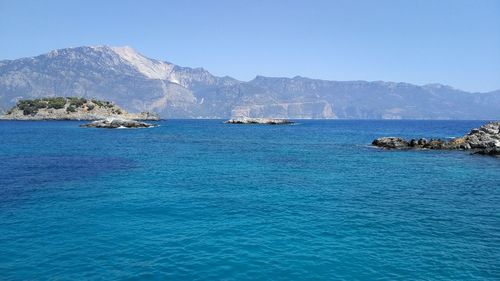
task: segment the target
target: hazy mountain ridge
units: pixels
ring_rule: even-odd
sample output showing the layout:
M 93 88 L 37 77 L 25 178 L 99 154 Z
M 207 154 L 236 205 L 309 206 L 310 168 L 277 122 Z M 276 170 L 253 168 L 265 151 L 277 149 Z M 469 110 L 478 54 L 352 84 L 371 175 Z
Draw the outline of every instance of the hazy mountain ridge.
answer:
M 110 100 L 130 111 L 156 111 L 164 118 L 226 118 L 232 115 L 246 115 L 254 117 L 316 118 L 393 119 L 500 119 L 500 90 L 487 93 L 470 93 L 439 84 L 419 86 L 406 83 L 354 81 L 334 81 L 311 79 L 298 76 L 293 78 L 278 78 L 258 76 L 253 80 L 245 82 L 229 77 L 217 77 L 202 68 L 181 67 L 168 62 L 147 58 L 128 47 L 95 46 L 70 48 L 57 50 L 36 57 L 0 61 L 0 108 L 10 108 L 18 99 L 51 96 L 77 96 Z

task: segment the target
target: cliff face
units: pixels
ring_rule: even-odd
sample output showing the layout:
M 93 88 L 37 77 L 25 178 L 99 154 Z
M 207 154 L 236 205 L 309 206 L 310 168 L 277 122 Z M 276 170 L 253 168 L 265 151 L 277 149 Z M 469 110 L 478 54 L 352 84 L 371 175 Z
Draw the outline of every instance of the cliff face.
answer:
M 30 100 L 21 100 L 11 109 L 4 115 L 0 117 L 0 119 L 7 120 L 96 120 L 106 118 L 116 118 L 142 120 L 157 120 L 159 116 L 146 112 L 135 114 L 129 113 L 118 106 L 110 102 L 93 99 L 89 99 L 72 97 L 57 97 L 55 98 L 46 98 Z
M 217 77 L 202 68 L 183 67 L 167 62 L 148 58 L 129 47 L 94 46 L 60 49 L 35 57 L 0 61 L 0 110 L 9 108 L 21 99 L 34 99 L 52 96 L 76 96 L 109 100 L 121 105 L 124 109 L 132 112 L 153 111 L 166 118 L 227 118 L 233 116 L 287 118 L 392 119 L 500 119 L 500 92 L 472 93 L 437 84 L 420 86 L 411 84 L 377 81 L 329 81 L 301 77 L 287 78 L 276 78 L 259 76 L 248 82 L 236 80 L 230 77 Z

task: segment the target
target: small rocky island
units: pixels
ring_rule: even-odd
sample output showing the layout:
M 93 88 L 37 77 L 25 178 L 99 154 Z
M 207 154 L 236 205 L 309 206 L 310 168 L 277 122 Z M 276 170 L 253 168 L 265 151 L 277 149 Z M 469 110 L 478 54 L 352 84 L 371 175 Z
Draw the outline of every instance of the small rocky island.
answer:
M 232 118 L 224 123 L 228 124 L 258 124 L 277 125 L 289 125 L 294 123 L 294 122 L 287 119 L 267 118 L 255 118 L 243 117 L 240 117 L 236 118 Z
M 89 99 L 77 97 L 49 97 L 40 99 L 26 100 L 21 100 L 11 109 L 5 115 L 0 116 L 0 120 L 96 120 L 110 118 L 137 120 L 159 120 L 159 116 L 152 113 L 146 112 L 135 114 L 129 113 L 118 106 L 108 101 L 103 101 L 95 99 Z
M 375 139 L 371 144 L 375 146 L 388 149 L 397 149 L 401 150 L 418 149 L 461 150 L 465 150 L 470 151 L 476 154 L 500 156 L 500 121 L 488 123 L 476 129 L 472 129 L 467 135 L 447 141 L 448 140 L 434 139 L 428 140 L 423 138 L 407 140 L 397 137 L 386 137 Z
M 134 120 L 126 119 L 107 118 L 107 119 L 98 120 L 87 124 L 80 125 L 80 127 L 95 128 L 107 128 L 111 129 L 124 128 L 146 128 L 158 126 L 156 124 L 152 124 Z

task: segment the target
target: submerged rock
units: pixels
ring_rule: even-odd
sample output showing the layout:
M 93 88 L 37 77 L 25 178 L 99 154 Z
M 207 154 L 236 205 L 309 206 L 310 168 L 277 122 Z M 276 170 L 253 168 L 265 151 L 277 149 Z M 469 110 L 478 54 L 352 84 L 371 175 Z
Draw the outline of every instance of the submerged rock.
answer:
M 437 139 L 428 140 L 423 138 L 418 140 L 413 139 L 409 141 L 396 137 L 384 137 L 376 139 L 372 142 L 372 145 L 383 148 L 390 149 L 430 149 L 453 150 L 470 150 L 475 154 L 499 156 L 500 154 L 500 122 L 490 122 L 476 129 L 472 129 L 468 134 L 462 137 L 456 138 L 449 141 Z
M 110 129 L 119 128 L 147 128 L 157 126 L 157 125 L 134 120 L 120 119 L 102 119 L 104 120 L 99 120 L 91 122 L 91 123 L 80 125 L 80 127 L 101 128 L 112 128 Z
M 233 118 L 225 122 L 227 124 L 259 124 L 278 125 L 282 125 L 293 124 L 294 122 L 287 119 L 266 118 L 253 118 L 244 117 L 240 118 Z

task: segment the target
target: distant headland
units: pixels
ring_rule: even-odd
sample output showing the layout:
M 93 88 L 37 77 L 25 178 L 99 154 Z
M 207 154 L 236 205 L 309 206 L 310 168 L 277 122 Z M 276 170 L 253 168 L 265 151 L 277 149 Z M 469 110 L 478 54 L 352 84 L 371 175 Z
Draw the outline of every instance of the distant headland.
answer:
M 469 92 L 440 84 L 415 85 L 402 82 L 370 81 L 344 81 L 315 79 L 298 76 L 290 78 L 257 76 L 249 81 L 243 81 L 227 76 L 217 76 L 204 69 L 180 66 L 170 62 L 149 58 L 130 47 L 90 46 L 59 49 L 33 57 L 10 60 L 0 60 L 0 110 L 11 108 L 18 99 L 34 99 L 52 96 L 74 96 L 112 101 L 130 112 L 151 111 L 157 112 L 162 118 L 226 119 L 232 116 L 244 116 L 256 118 L 311 119 L 414 119 L 500 120 L 500 89 L 482 93 Z
M 159 120 L 159 115 L 150 112 L 134 113 L 129 113 L 112 102 L 94 99 L 89 99 L 77 97 L 45 97 L 47 98 L 19 100 L 15 106 L 8 110 L 6 114 L 0 117 L 0 120 L 98 120 L 108 118 L 115 118 L 135 120 Z

